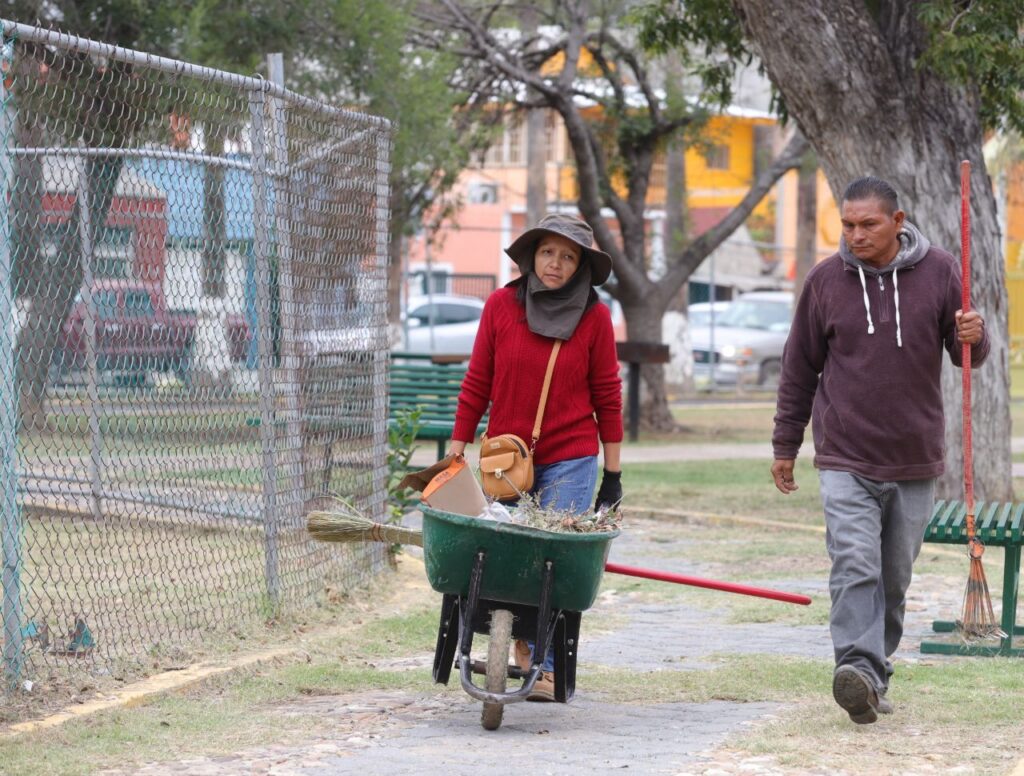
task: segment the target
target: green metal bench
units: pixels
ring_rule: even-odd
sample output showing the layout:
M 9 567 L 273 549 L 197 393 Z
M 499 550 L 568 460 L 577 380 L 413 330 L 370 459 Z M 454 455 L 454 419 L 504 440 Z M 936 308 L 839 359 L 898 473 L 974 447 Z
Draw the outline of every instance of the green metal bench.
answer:
M 1024 635 L 1024 626 L 1017 625 L 1016 616 L 1020 575 L 1021 548 L 1024 543 L 1024 503 L 995 503 L 975 502 L 976 534 L 986 547 L 1004 547 L 1004 559 L 1001 628 L 1006 635 L 998 646 L 966 643 L 922 642 L 921 649 L 923 653 L 993 656 L 1024 656 L 1024 648 L 1012 646 L 1014 637 Z M 938 501 L 925 533 L 925 542 L 967 545 L 965 504 L 958 501 Z M 955 623 L 950 621 L 934 621 L 933 626 L 934 632 L 947 633 L 955 631 Z M 965 579 L 967 571 L 967 556 L 965 551 L 964 560 Z
M 389 425 L 397 423 L 397 413 L 419 409 L 421 425 L 416 435 L 417 439 L 437 441 L 437 458 L 441 459 L 453 432 L 458 397 L 468 365 L 460 358 L 433 357 L 394 353 L 391 360 L 390 379 Z M 478 433 L 482 433 L 486 428 L 487 419 L 485 415 L 478 427 Z

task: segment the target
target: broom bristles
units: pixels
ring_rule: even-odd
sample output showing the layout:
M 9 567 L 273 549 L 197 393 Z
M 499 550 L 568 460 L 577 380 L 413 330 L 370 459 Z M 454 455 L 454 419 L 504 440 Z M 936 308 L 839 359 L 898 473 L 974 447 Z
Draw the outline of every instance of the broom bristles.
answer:
M 307 530 L 311 537 L 320 541 L 339 543 L 367 541 L 372 541 L 422 546 L 422 533 L 414 529 L 377 523 L 369 518 L 350 512 L 314 511 L 307 516 Z
M 1000 628 L 992 607 L 991 598 L 980 555 L 972 552 L 961 617 L 956 623 L 957 632 L 966 641 L 990 638 L 1005 638 L 1007 634 Z

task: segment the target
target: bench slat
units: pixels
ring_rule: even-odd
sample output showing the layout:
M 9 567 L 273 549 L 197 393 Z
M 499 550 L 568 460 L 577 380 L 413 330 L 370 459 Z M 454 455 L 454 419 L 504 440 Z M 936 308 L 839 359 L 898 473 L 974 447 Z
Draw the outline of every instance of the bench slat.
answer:
M 1024 503 L 1020 503 L 1015 505 L 1010 526 L 1010 538 L 1016 543 L 1022 542 L 1022 527 L 1024 527 Z
M 1024 542 L 1024 503 L 983 502 L 979 501 L 975 505 L 975 513 L 976 533 L 983 543 L 996 546 L 1021 546 Z M 941 543 L 956 543 L 963 544 L 967 543 L 966 518 L 966 507 L 962 502 L 953 500 L 947 501 L 941 500 L 936 502 L 935 508 L 925 532 L 925 541 Z

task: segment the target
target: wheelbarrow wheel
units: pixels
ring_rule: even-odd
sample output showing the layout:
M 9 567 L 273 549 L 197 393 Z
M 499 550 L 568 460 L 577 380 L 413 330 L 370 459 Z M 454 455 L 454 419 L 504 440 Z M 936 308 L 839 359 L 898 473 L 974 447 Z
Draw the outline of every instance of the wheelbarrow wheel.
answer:
M 492 610 L 485 678 L 485 687 L 488 692 L 503 693 L 506 689 L 509 649 L 511 640 L 513 616 L 511 611 L 502 609 Z M 481 718 L 482 727 L 487 730 L 495 730 L 500 727 L 503 715 L 504 704 L 484 702 Z

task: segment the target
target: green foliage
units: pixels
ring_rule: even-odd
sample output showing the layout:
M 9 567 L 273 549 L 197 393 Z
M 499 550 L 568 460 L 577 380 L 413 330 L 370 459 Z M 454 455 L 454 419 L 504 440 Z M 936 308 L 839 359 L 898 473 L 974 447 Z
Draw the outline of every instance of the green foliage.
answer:
M 394 236 L 411 233 L 426 210 L 437 209 L 443 215 L 452 204 L 442 201 L 473 152 L 484 145 L 487 135 L 481 135 L 472 112 L 464 109 L 468 95 L 449 86 L 450 77 L 458 65 L 457 58 L 448 53 L 428 50 L 410 43 L 415 23 L 412 0 L 338 0 L 321 4 L 311 3 L 305 24 L 301 57 L 295 64 L 295 83 L 301 88 L 330 99 L 380 115 L 396 123 L 392 155 L 392 223 Z
M 961 0 L 931 0 L 919 4 L 918 16 L 929 32 L 930 45 L 921 61 L 952 82 L 977 87 L 981 98 L 980 115 L 985 126 L 994 129 L 1011 128 L 1024 131 L 1024 4 L 1017 0 L 980 0 L 969 2 Z
M 467 95 L 449 87 L 449 79 L 458 64 L 456 57 L 415 47 L 409 43 L 414 22 L 412 0 L 293 0 L 287 3 L 264 0 L 62 0 L 46 4 L 33 0 L 9 0 L 3 4 L 3 16 L 25 23 L 55 24 L 73 34 L 245 74 L 264 71 L 267 53 L 280 52 L 285 56 L 287 85 L 325 100 L 380 115 L 396 122 L 391 170 L 393 234 L 411 233 L 423 212 L 436 208 L 442 215 L 457 203 L 442 201 L 473 152 L 485 146 L 489 135 L 466 109 Z M 118 110 L 107 114 L 138 115 L 140 111 Z
M 742 31 L 728 0 L 689 0 L 684 3 L 677 0 L 657 0 L 649 5 L 641 6 L 634 14 L 639 27 L 640 42 L 643 47 L 657 53 L 676 51 L 701 79 L 706 99 L 714 104 L 727 105 L 732 101 L 732 78 L 738 63 L 749 64 L 753 57 L 742 35 Z
M 1017 0 L 928 0 L 915 3 L 918 18 L 928 32 L 929 44 L 918 62 L 954 83 L 977 88 L 981 99 L 980 114 L 985 127 L 1024 129 L 1024 4 Z M 702 52 L 705 58 L 695 66 L 708 93 L 725 104 L 731 99 L 731 79 L 738 63 L 750 63 L 752 56 L 731 3 L 727 0 L 655 0 L 635 11 L 642 45 L 655 52 L 676 50 L 689 60 Z M 863 0 L 873 16 L 878 17 L 879 4 L 873 0 Z M 776 107 L 784 115 L 785 111 L 776 94 Z
M 389 424 L 387 461 L 388 473 L 387 489 L 388 493 L 389 522 L 396 523 L 408 512 L 418 504 L 419 498 L 410 497 L 404 490 L 398 488 L 399 481 L 408 473 L 410 460 L 416 448 L 415 438 L 422 425 L 420 418 L 422 411 L 418 408 L 414 410 L 405 410 L 398 412 L 394 423 Z

